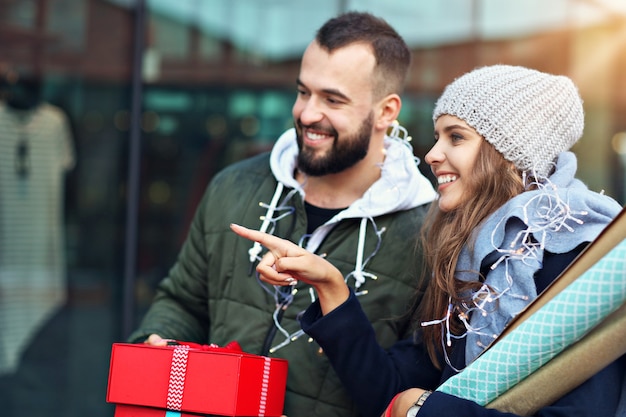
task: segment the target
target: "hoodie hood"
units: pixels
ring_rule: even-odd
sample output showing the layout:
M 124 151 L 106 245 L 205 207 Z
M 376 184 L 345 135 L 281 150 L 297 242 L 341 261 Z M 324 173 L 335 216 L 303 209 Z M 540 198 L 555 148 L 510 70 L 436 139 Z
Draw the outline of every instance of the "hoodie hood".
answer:
M 346 281 L 354 280 L 354 288 L 359 289 L 367 279 L 377 279 L 376 275 L 367 271 L 368 262 L 375 256 L 380 247 L 385 229 L 377 226 L 375 217 L 403 210 L 408 210 L 433 201 L 436 197 L 436 193 L 431 183 L 418 169 L 419 160 L 414 156 L 409 137 L 405 129 L 398 124 L 394 123 L 384 141 L 386 156 L 381 168 L 381 177 L 365 192 L 363 196 L 315 230 L 311 235 L 303 236 L 299 244 L 309 251 L 314 253 L 336 224 L 342 220 L 352 218 L 360 219 L 358 237 L 355 243 L 355 260 L 354 269 L 344 277 Z M 273 148 L 270 157 L 270 168 L 278 183 L 270 203 L 260 203 L 267 210 L 259 231 L 273 233 L 275 224 L 293 212 L 289 201 L 297 195 L 303 200 L 305 196 L 303 188 L 294 178 L 299 150 L 297 143 L 295 128 L 291 128 L 280 136 Z M 286 294 L 275 288 L 276 314 L 290 305 L 295 294 Z M 301 329 L 289 334 L 276 320 L 275 325 L 286 337 L 283 342 L 273 347 L 271 351 L 278 350 L 304 334 Z M 256 241 L 249 251 L 250 263 L 258 260 L 263 247 Z M 365 241 L 368 236 L 377 239 L 376 248 L 370 253 L 366 253 Z M 355 291 L 355 295 L 365 295 L 368 291 Z M 281 199 L 284 188 L 291 190 Z
M 410 209 L 433 201 L 436 197 L 436 193 L 431 183 L 418 169 L 419 160 L 414 155 L 405 129 L 395 123 L 389 135 L 385 137 L 385 145 L 386 157 L 382 165 L 381 176 L 366 192 L 362 197 L 335 217 L 335 221 L 348 218 L 375 217 L 397 211 Z M 295 128 L 291 128 L 281 135 L 272 151 L 270 161 L 271 170 L 277 180 L 285 186 L 296 189 L 304 198 L 304 192 L 301 186 L 294 178 L 294 172 L 296 168 L 297 156 L 299 151 L 296 139 Z
M 431 183 L 418 169 L 419 159 L 414 156 L 407 130 L 397 123 L 394 123 L 384 141 L 386 156 L 381 169 L 381 177 L 366 191 L 362 197 L 340 212 L 326 223 L 315 230 L 307 239 L 305 248 L 314 253 L 323 240 L 339 221 L 351 218 L 361 219 L 359 238 L 357 245 L 357 256 L 354 272 L 345 279 L 354 278 L 357 289 L 364 282 L 366 277 L 370 277 L 364 270 L 368 261 L 376 252 L 366 256 L 363 251 L 368 223 L 372 226 L 379 243 L 385 230 L 377 227 L 374 217 L 404 210 L 408 210 L 433 201 L 436 197 L 436 193 Z M 294 177 L 299 149 L 297 143 L 295 128 L 291 128 L 281 135 L 273 148 L 270 158 L 270 166 L 278 184 L 272 203 L 267 207 L 268 211 L 260 231 L 267 231 L 283 188 L 288 186 L 304 200 L 304 190 Z M 250 250 L 251 262 L 261 250 L 260 244 Z M 287 205 L 286 200 L 294 196 L 290 193 L 280 206 Z

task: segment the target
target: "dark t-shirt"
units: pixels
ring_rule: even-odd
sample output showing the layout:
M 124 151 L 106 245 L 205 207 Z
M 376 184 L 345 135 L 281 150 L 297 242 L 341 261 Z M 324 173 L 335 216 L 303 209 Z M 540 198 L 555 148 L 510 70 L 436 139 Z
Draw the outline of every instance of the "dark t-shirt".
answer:
M 311 234 L 318 227 L 324 224 L 338 213 L 345 209 L 342 208 L 332 209 L 321 208 L 310 204 L 305 201 L 305 207 L 307 218 L 307 234 Z

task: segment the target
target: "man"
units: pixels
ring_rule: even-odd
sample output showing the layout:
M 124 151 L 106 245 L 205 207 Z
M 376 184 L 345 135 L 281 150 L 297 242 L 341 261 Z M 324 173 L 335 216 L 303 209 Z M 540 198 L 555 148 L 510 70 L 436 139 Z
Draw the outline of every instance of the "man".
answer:
M 366 13 L 347 13 L 325 23 L 305 51 L 297 81 L 297 97 L 292 110 L 295 126 L 279 138 L 270 154 L 260 155 L 226 168 L 213 179 L 201 202 L 178 260 L 159 287 L 154 302 L 139 329 L 131 335 L 130 341 L 163 345 L 167 339 L 224 345 L 236 339 L 246 352 L 284 358 L 290 361 L 284 412 L 289 416 L 350 416 L 358 414 L 320 348 L 301 335 L 298 316 L 316 296 L 310 288 L 300 283 L 285 290 L 266 286 L 257 280 L 253 269 L 263 250 L 231 232 L 228 225 L 235 223 L 265 231 L 290 240 L 327 259 L 339 268 L 360 297 L 364 309 L 374 326 L 381 344 L 388 347 L 404 335 L 405 327 L 396 318 L 404 314 L 415 287 L 415 252 L 413 243 L 428 205 L 436 196 L 430 182 L 420 174 L 411 149 L 397 134 L 402 130 L 395 122 L 401 108 L 400 95 L 410 63 L 410 53 L 404 41 L 386 22 Z

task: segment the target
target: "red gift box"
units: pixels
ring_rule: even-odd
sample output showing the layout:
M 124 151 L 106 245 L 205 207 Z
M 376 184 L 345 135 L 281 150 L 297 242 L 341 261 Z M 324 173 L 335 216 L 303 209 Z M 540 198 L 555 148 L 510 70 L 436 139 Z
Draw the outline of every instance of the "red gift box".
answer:
M 237 349 L 191 344 L 180 341 L 178 345 L 160 347 L 142 344 L 114 343 L 112 349 L 107 395 L 107 402 L 125 405 L 158 408 L 162 414 L 150 414 L 151 416 L 164 415 L 164 410 L 182 411 L 191 413 L 230 416 L 258 416 L 277 417 L 282 415 L 287 375 L 287 361 L 245 353 Z M 124 407 L 125 416 L 131 416 Z

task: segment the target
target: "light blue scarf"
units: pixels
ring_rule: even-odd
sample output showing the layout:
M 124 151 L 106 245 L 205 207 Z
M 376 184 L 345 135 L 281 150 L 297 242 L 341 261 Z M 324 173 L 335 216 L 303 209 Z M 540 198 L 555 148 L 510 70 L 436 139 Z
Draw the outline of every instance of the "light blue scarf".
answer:
M 574 178 L 577 167 L 576 156 L 569 151 L 559 155 L 555 171 L 537 190 L 527 191 L 513 198 L 481 223 L 473 235 L 475 243 L 473 254 L 466 246 L 460 254 L 457 266 L 457 277 L 464 280 L 479 280 L 476 272 L 481 270 L 482 262 L 489 256 L 492 265 L 482 289 L 473 294 L 474 303 L 468 307 L 467 315 L 472 318 L 467 325 L 466 363 L 471 362 L 500 334 L 507 323 L 537 297 L 534 275 L 542 266 L 544 250 L 557 254 L 569 252 L 584 242 L 592 242 L 607 224 L 620 212 L 621 206 L 610 197 L 590 191 L 582 182 Z

